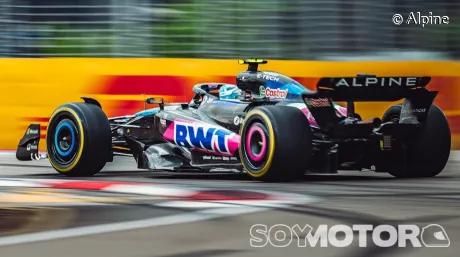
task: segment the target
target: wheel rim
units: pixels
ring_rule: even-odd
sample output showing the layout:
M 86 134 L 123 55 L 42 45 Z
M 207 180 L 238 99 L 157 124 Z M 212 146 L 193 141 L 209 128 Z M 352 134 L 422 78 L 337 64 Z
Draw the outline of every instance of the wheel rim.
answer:
M 258 174 L 265 167 L 267 160 L 268 156 L 268 146 L 271 139 L 270 138 L 266 126 L 257 119 L 248 119 L 248 125 L 242 138 L 243 142 L 244 142 L 241 146 L 243 150 L 243 155 L 244 161 L 248 169 L 254 174 Z
M 70 119 L 60 117 L 60 119 L 53 123 L 58 125 L 54 128 L 55 129 L 51 128 L 50 138 L 47 143 L 51 144 L 50 150 L 50 158 L 52 158 L 53 162 L 57 164 L 62 167 L 71 165 L 74 161 L 77 155 L 79 148 L 79 135 L 78 130 L 74 122 Z
M 248 132 L 248 136 L 246 140 L 246 147 L 248 155 L 249 158 L 253 161 L 257 162 L 261 161 L 264 156 L 265 156 L 267 148 L 266 143 L 266 137 L 264 132 L 261 128 L 257 126 L 254 126 L 250 128 Z
M 60 123 L 56 130 L 54 137 L 54 141 L 58 154 L 64 157 L 70 155 L 72 151 L 75 146 L 75 135 L 74 128 L 66 121 L 61 123 Z

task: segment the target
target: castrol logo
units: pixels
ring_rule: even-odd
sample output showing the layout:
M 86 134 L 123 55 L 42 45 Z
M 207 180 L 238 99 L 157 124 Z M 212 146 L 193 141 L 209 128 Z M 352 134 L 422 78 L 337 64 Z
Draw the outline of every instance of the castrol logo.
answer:
M 288 93 L 288 89 L 283 90 L 281 89 L 276 89 L 266 88 L 262 86 L 259 89 L 261 98 L 267 97 L 268 98 L 286 98 Z

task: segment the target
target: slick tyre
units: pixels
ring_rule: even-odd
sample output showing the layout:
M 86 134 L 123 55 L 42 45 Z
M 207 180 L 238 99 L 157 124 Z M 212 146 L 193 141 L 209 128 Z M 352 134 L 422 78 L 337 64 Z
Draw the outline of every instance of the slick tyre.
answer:
M 384 114 L 382 118 L 382 123 L 389 122 L 399 123 L 400 116 L 402 108 L 402 105 L 400 104 L 396 105 L 394 105 L 389 108 Z
M 299 178 L 307 171 L 312 155 L 312 133 L 309 122 L 301 110 L 292 107 L 280 106 L 266 106 L 256 108 L 248 113 L 240 129 L 241 141 L 239 152 L 240 157 L 243 166 L 248 175 L 255 179 L 263 181 L 291 181 Z
M 111 153 L 111 132 L 109 122 L 107 117 L 100 107 L 92 104 L 82 103 L 68 103 L 57 108 L 50 118 L 46 139 L 47 145 L 47 151 L 50 163 L 58 173 L 68 176 L 91 176 L 99 172 L 105 165 Z
M 387 161 L 388 164 L 385 168 L 388 173 L 396 177 L 401 178 L 434 177 L 441 173 L 448 161 L 451 147 L 451 134 L 447 118 L 443 112 L 439 107 L 432 105 L 429 111 L 426 122 L 416 139 L 407 149 L 405 153 L 406 157 L 406 169 L 403 168 L 403 161 L 397 161 L 397 158 Z M 383 116 L 382 121 L 386 122 L 390 121 L 399 122 L 399 117 L 402 109 L 402 105 L 396 105 L 389 108 Z

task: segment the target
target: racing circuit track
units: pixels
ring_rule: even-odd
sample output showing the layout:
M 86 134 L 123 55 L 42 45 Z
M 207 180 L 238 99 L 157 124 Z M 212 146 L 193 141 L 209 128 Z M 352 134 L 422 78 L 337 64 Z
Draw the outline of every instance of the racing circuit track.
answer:
M 134 192 L 118 191 L 77 190 L 86 187 L 81 183 L 65 184 L 74 180 L 57 176 L 46 160 L 25 163 L 16 161 L 12 154 L 0 153 L 0 215 L 2 223 L 0 227 L 0 251 L 2 256 L 41 257 L 54 255 L 71 257 L 84 256 L 115 257 L 154 257 L 269 256 L 327 256 L 356 257 L 397 256 L 417 257 L 430 256 L 457 256 L 460 248 L 460 152 L 452 152 L 450 161 L 444 172 L 436 178 L 418 179 L 395 179 L 385 174 L 344 172 L 339 175 L 306 175 L 303 181 L 292 183 L 262 183 L 249 180 L 240 175 L 214 174 L 155 173 L 136 170 L 134 161 L 130 158 L 123 158 L 107 165 L 104 171 L 96 176 L 85 180 L 108 181 L 153 182 L 149 186 Z M 314 247 L 298 248 L 296 239 L 288 248 L 277 248 L 270 246 L 256 248 L 250 247 L 250 227 L 255 224 L 265 224 L 269 227 L 277 223 L 317 226 L 321 224 L 394 224 L 416 224 L 422 227 L 431 224 L 438 224 L 444 227 L 451 243 L 449 248 L 375 247 L 368 236 L 368 246 L 359 248 L 355 239 L 352 246 L 344 248 L 328 247 Z M 196 190 L 210 189 L 207 196 L 184 201 L 176 199 L 182 188 Z M 291 193 L 285 198 L 293 200 L 280 203 L 271 203 L 264 198 L 255 197 L 260 190 L 266 194 Z M 34 188 L 33 183 L 39 179 L 49 182 L 57 178 L 61 189 L 45 188 Z M 253 200 L 237 201 L 245 197 Z

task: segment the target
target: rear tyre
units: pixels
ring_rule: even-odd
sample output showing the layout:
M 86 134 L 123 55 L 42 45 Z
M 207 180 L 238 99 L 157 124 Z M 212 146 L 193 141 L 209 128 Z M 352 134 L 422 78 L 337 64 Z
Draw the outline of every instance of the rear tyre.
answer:
M 448 121 L 445 115 L 439 107 L 432 105 L 429 111 L 427 119 L 423 129 L 417 137 L 414 143 L 409 146 L 405 151 L 406 157 L 406 169 L 404 169 L 402 161 L 398 161 L 396 156 L 390 160 L 384 160 L 387 164 L 385 168 L 388 173 L 396 177 L 401 178 L 434 177 L 441 173 L 448 161 L 451 147 L 451 135 Z M 389 108 L 382 118 L 382 122 L 399 122 L 399 117 L 402 109 L 402 105 L 396 105 Z
M 107 117 L 100 107 L 92 104 L 80 103 L 67 103 L 57 108 L 50 118 L 46 139 L 47 143 L 47 151 L 50 163 L 58 173 L 68 176 L 91 176 L 99 172 L 105 165 L 111 153 L 111 132 L 109 122 Z
M 389 108 L 384 114 L 382 118 L 382 123 L 389 122 L 399 123 L 400 116 L 402 108 L 402 105 L 400 104 L 396 105 L 394 105 Z
M 249 112 L 246 117 L 240 131 L 241 141 L 239 152 L 243 167 L 252 178 L 264 181 L 288 181 L 298 179 L 306 172 L 310 162 L 312 154 L 312 132 L 308 120 L 305 116 L 302 111 L 296 108 L 283 106 L 267 106 L 257 108 Z

